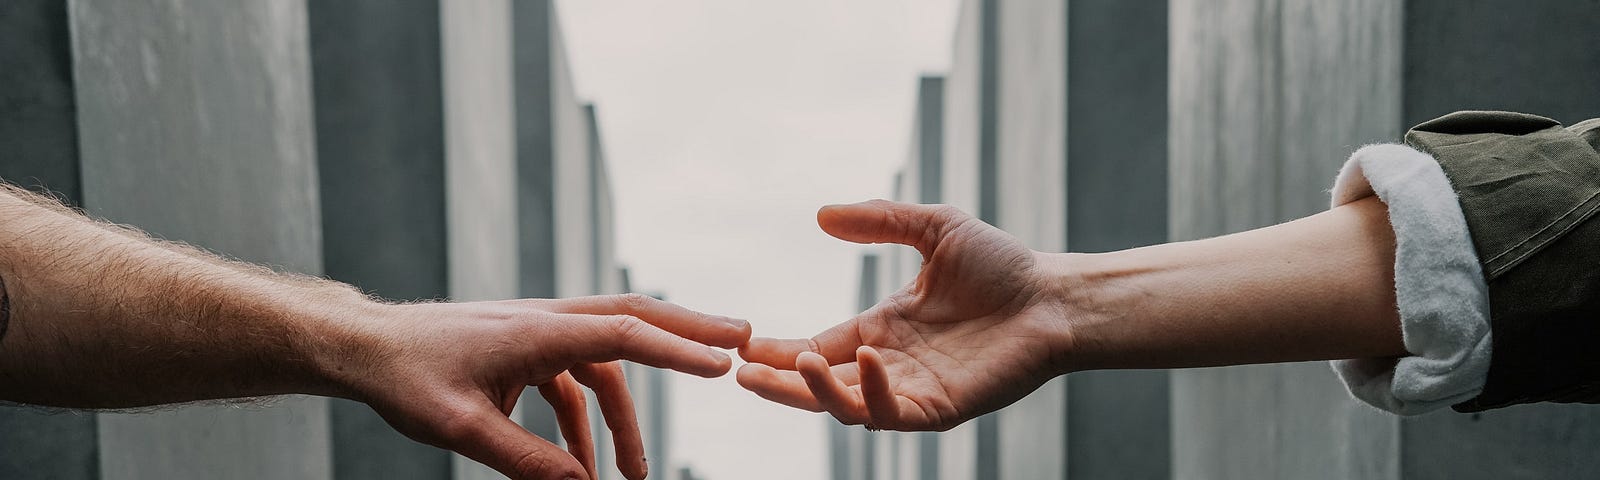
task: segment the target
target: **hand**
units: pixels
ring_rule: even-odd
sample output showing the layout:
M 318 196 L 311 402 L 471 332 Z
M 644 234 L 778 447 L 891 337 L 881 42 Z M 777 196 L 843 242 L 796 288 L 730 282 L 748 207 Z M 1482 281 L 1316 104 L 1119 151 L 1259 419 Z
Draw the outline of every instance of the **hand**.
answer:
M 701 314 L 641 294 L 552 300 L 522 300 L 450 304 L 375 305 L 365 318 L 345 323 L 359 349 L 339 351 L 335 370 L 344 395 L 371 405 L 390 425 L 414 440 L 455 451 L 517 479 L 595 478 L 595 459 L 582 385 L 594 391 L 607 426 L 613 434 L 618 467 L 627 479 L 644 479 L 647 470 L 638 424 L 618 359 L 709 377 L 722 375 L 732 367 L 728 355 L 702 344 L 730 348 L 746 343 L 751 330 L 745 321 Z M 527 386 L 535 386 L 554 409 L 571 455 L 506 418 Z
M 1063 320 L 1066 316 L 1042 270 L 1049 259 L 1023 246 L 1017 239 L 952 207 L 904 204 L 880 201 L 824 208 L 817 214 L 820 227 L 837 238 L 858 243 L 900 243 L 918 248 L 925 261 L 915 281 L 859 315 L 808 340 L 752 339 L 739 353 L 750 363 L 740 368 L 737 378 L 742 386 L 769 400 L 816 412 L 827 411 L 843 423 L 895 430 L 944 430 L 1014 402 L 1063 372 L 1057 367 L 1071 339 Z

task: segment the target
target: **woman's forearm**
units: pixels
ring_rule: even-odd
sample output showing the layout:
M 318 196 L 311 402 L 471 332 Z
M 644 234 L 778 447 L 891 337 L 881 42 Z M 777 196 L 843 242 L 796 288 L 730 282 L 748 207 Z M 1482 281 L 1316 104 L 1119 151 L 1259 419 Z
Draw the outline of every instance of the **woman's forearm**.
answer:
M 1117 368 L 1174 368 L 1406 355 L 1396 305 L 1394 286 L 1394 237 L 1384 205 L 1375 196 L 1288 223 L 1215 238 L 1168 244 L 1102 254 L 1044 254 L 1044 269 L 1067 306 L 1072 343 L 1062 371 Z

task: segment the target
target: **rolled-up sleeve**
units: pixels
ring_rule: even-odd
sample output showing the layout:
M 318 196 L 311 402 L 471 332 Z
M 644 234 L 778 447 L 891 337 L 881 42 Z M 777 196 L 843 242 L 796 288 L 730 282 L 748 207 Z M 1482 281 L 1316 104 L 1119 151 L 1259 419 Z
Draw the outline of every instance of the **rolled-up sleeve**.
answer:
M 1507 112 L 1458 112 L 1418 125 L 1406 135 L 1407 144 L 1435 158 L 1456 196 L 1487 288 L 1492 354 L 1480 392 L 1453 405 L 1457 411 L 1469 412 L 1540 401 L 1600 403 L 1600 315 L 1600 221 L 1594 220 L 1600 205 L 1600 124 L 1593 119 L 1567 128 L 1548 118 Z
M 1398 358 L 1368 358 L 1336 361 L 1331 364 L 1354 397 L 1383 410 L 1404 415 L 1425 413 L 1473 398 L 1481 392 L 1491 360 L 1491 337 L 1487 290 L 1460 205 L 1442 169 L 1432 157 L 1405 145 L 1372 145 L 1354 152 L 1341 170 L 1332 190 L 1334 207 L 1376 194 L 1387 206 L 1396 241 L 1394 285 L 1404 344 L 1410 355 Z

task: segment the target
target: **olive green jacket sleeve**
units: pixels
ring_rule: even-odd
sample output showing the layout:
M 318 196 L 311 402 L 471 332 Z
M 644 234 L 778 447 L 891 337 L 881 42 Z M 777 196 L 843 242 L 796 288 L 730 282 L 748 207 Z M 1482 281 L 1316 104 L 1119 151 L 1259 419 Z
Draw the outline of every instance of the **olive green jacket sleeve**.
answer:
M 1600 118 L 1565 127 L 1554 120 L 1516 112 L 1458 112 L 1418 125 L 1405 135 L 1407 144 L 1436 158 L 1457 195 L 1489 290 L 1492 355 L 1485 385 L 1479 396 L 1454 405 L 1455 410 L 1469 412 L 1540 401 L 1600 403 L 1600 301 L 1600 170 Z

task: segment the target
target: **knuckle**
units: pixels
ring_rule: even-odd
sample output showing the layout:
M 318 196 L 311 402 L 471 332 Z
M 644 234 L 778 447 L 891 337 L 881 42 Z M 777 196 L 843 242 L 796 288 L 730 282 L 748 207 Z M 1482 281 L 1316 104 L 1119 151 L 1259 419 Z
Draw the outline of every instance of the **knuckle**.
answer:
M 617 304 L 627 311 L 638 311 L 649 307 L 656 300 L 649 296 L 639 293 L 626 293 L 617 296 Z
M 967 215 L 966 213 L 953 205 L 945 204 L 942 204 L 935 206 L 933 212 L 938 219 L 949 221 L 956 221 Z
M 551 459 L 537 451 L 531 451 L 524 453 L 515 460 L 513 464 L 513 469 L 520 478 L 543 478 L 543 475 L 552 472 L 556 466 L 555 462 Z
M 814 338 L 807 338 L 806 343 L 807 351 L 821 355 L 822 351 L 819 342 Z
M 440 415 L 444 420 L 441 426 L 437 427 L 436 434 L 444 441 L 453 444 L 470 443 L 485 427 L 481 419 L 472 413 L 457 409 Z
M 620 347 L 624 347 L 632 344 L 645 334 L 645 330 L 646 324 L 641 320 L 635 317 L 628 315 L 616 315 L 609 318 L 609 332 L 616 341 L 615 344 Z

